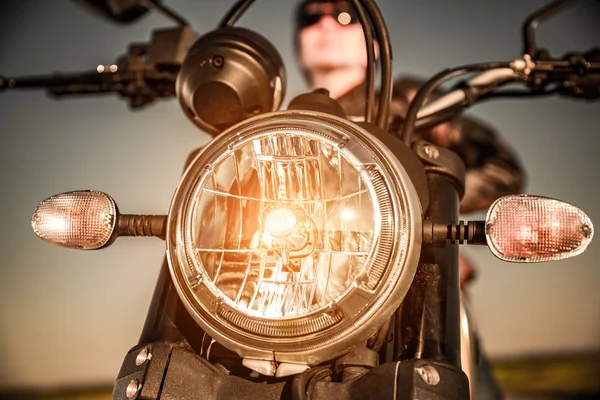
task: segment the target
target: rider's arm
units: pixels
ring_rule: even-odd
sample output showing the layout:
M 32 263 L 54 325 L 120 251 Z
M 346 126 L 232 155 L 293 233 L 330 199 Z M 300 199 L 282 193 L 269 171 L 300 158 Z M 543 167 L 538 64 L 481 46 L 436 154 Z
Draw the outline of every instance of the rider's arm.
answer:
M 462 117 L 453 126 L 454 133 L 449 148 L 459 154 L 464 161 L 467 169 L 465 195 L 461 202 L 461 212 L 468 212 L 489 207 L 498 198 L 505 195 L 520 193 L 523 189 L 525 181 L 525 173 L 514 151 L 504 143 L 494 129 L 480 121 L 467 117 Z

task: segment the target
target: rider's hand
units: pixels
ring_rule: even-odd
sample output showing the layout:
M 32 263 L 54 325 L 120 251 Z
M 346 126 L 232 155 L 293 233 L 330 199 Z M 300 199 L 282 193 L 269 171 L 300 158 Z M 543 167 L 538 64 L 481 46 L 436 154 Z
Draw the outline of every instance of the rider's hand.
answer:
M 460 139 L 460 133 L 453 122 L 446 122 L 436 126 L 429 131 L 429 140 L 433 143 L 442 147 L 448 148 L 457 143 Z

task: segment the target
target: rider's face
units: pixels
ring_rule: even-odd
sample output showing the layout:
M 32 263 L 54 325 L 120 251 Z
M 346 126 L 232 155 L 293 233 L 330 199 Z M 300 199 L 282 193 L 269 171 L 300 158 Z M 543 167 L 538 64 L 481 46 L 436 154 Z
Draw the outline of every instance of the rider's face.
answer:
M 299 30 L 299 49 L 300 61 L 303 68 L 308 71 L 319 69 L 354 68 L 365 68 L 367 61 L 364 36 L 361 25 L 357 21 L 355 14 L 346 2 L 339 2 L 335 3 L 309 3 L 305 9 L 304 27 Z

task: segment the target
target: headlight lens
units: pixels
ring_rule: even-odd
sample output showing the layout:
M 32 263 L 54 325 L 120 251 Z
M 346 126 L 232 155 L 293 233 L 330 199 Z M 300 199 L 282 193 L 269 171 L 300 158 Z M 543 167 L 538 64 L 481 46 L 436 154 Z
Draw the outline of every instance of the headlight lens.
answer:
M 342 353 L 355 340 L 364 340 L 375 331 L 399 304 L 411 281 L 418 257 L 421 228 L 421 212 L 416 193 L 399 162 L 365 131 L 344 120 L 324 114 L 287 111 L 255 118 L 234 127 L 217 138 L 196 158 L 186 173 L 172 203 L 167 246 L 172 275 L 185 305 L 202 327 L 223 344 L 244 356 L 313 364 Z
M 279 318 L 302 316 L 319 309 L 343 294 L 364 272 L 366 259 L 372 251 L 372 242 L 380 217 L 374 206 L 377 201 L 354 162 L 342 151 L 335 151 L 331 145 L 304 133 L 274 132 L 245 141 L 232 148 L 206 176 L 193 200 L 192 233 L 191 241 L 195 247 L 197 258 L 196 269 L 212 282 L 211 290 L 234 308 L 242 312 L 260 317 Z

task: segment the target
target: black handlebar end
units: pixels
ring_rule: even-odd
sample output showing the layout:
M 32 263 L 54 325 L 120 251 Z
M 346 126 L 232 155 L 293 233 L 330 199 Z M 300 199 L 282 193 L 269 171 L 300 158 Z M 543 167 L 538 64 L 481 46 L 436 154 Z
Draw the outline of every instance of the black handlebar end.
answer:
M 1 75 L 0 76 L 0 91 L 2 91 L 6 89 L 9 85 L 9 79 Z

